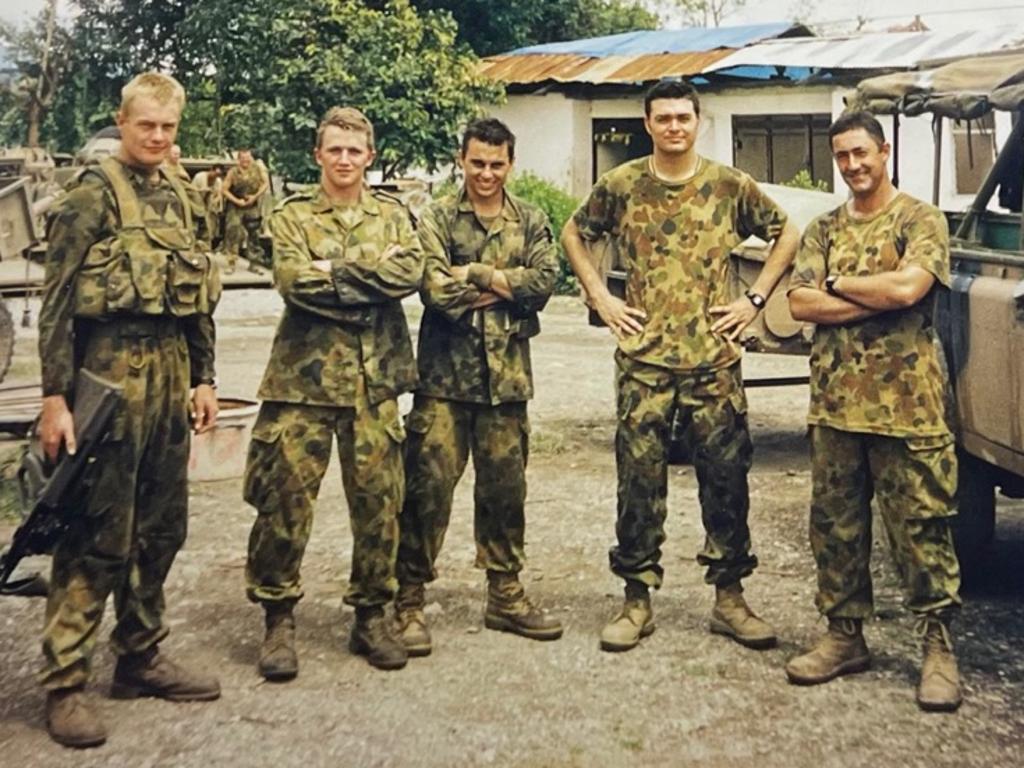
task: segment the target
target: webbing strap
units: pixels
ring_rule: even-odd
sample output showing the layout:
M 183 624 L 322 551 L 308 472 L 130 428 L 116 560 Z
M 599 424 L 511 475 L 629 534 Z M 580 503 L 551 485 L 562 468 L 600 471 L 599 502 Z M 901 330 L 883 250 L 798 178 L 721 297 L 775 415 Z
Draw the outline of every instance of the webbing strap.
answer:
M 110 156 L 101 161 L 100 166 L 112 189 L 119 212 L 121 226 L 127 228 L 144 228 L 138 197 L 121 162 Z M 162 178 L 168 182 L 181 203 L 184 215 L 186 231 L 191 234 L 193 230 L 192 210 L 188 195 L 180 181 L 170 175 L 162 167 L 158 170 Z

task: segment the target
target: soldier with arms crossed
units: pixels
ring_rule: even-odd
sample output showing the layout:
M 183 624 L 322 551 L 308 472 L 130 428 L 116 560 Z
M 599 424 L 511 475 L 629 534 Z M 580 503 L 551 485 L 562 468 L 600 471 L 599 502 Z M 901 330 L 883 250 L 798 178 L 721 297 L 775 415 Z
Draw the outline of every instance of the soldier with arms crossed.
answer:
M 863 620 L 870 617 L 873 607 L 870 569 L 872 496 L 877 500 L 924 642 L 924 659 L 917 701 L 926 710 L 955 710 L 963 699 L 947 622 L 959 605 L 960 571 L 951 536 L 957 468 L 953 439 L 945 414 L 947 380 L 933 323 L 934 294 L 950 284 L 948 229 L 942 212 L 895 189 L 887 170 L 890 149 L 878 120 L 866 112 L 842 115 L 828 130 L 834 159 L 853 197 L 846 204 L 814 220 L 804 232 L 788 294 L 793 318 L 817 323 L 811 355 L 811 396 L 812 490 L 810 538 L 818 570 L 817 608 L 828 618 L 828 631 L 812 650 L 791 660 L 785 669 L 792 683 L 811 685 L 868 668 L 871 659 L 861 631 Z
M 526 404 L 533 394 L 529 339 L 540 332 L 537 314 L 547 302 L 557 280 L 557 258 L 549 223 L 544 212 L 504 190 L 514 159 L 515 136 L 497 119 L 471 121 L 463 136 L 460 157 L 466 183 L 457 193 L 433 204 L 425 212 L 418 228 L 425 253 L 425 273 L 421 296 L 425 306 L 418 346 L 419 383 L 412 412 L 408 415 L 407 496 L 402 513 L 398 573 L 400 588 L 396 603 L 397 623 L 404 643 L 412 655 L 429 655 L 432 641 L 424 618 L 425 583 L 437 578 L 435 565 L 449 522 L 454 490 L 472 453 L 476 473 L 474 521 L 477 567 L 486 569 L 488 588 L 484 626 L 540 640 L 558 639 L 562 625 L 530 602 L 518 577 L 524 561 L 525 498 L 529 427 Z
M 270 220 L 274 244 L 274 282 L 286 302 L 258 395 L 263 401 L 253 432 L 244 480 L 244 498 L 258 510 L 250 536 L 247 572 L 247 596 L 264 607 L 266 631 L 258 669 L 267 680 L 286 680 L 298 674 L 293 607 L 302 596 L 300 566 L 312 524 L 313 506 L 331 455 L 332 443 L 336 438 L 353 537 L 352 569 L 344 601 L 357 611 L 349 647 L 380 669 L 397 669 L 407 664 L 406 650 L 392 635 L 382 608 L 394 598 L 399 513 L 404 495 L 402 452 L 404 436 L 396 397 L 412 389 L 417 379 L 411 341 L 400 299 L 416 291 L 422 276 L 422 253 L 406 210 L 396 202 L 371 192 L 364 183 L 365 172 L 375 157 L 373 127 L 360 110 L 336 107 L 328 111 L 319 127 L 314 155 L 322 173 L 318 189 L 286 199 Z
M 120 699 L 146 695 L 177 701 L 216 699 L 219 695 L 218 681 L 182 670 L 157 649 L 165 636 L 163 583 L 187 533 L 189 428 L 202 432 L 214 426 L 218 410 L 214 384 L 214 331 L 212 313 L 220 291 L 216 269 L 207 255 L 195 249 L 194 212 L 203 210 L 176 177 L 162 166 L 173 143 L 185 98 L 183 88 L 169 76 L 146 72 L 125 85 L 117 121 L 122 136 L 119 154 L 84 172 L 51 219 L 39 337 L 44 399 L 39 432 L 45 452 L 53 459 L 62 445 L 75 452 L 72 403 L 79 368 L 124 386 L 123 400 L 108 439 L 100 445 L 75 527 L 54 553 L 43 645 L 45 661 L 40 680 L 47 691 L 47 724 L 53 739 L 78 748 L 103 743 L 106 729 L 83 695 L 106 598 L 113 592 L 117 620 L 110 640 L 117 657 L 111 695 Z
M 710 629 L 752 648 L 767 648 L 775 643 L 774 630 L 750 611 L 742 594 L 741 580 L 752 573 L 758 562 L 750 550 L 748 474 L 752 456 L 737 336 L 755 317 L 791 261 L 799 234 L 783 213 L 746 174 L 703 158 L 694 149 L 700 123 L 699 97 L 691 85 L 675 81 L 661 81 L 645 97 L 645 126 L 654 143 L 654 155 L 627 162 L 603 176 L 563 231 L 562 239 L 572 266 L 600 316 L 619 340 L 616 354 L 618 415 L 616 454 L 618 477 L 617 545 L 610 550 L 611 570 L 626 581 L 624 609 L 601 632 L 601 648 L 610 651 L 627 651 L 655 629 L 648 589 L 662 585 L 661 548 L 666 514 L 667 451 L 673 419 L 682 411 L 691 413 L 695 440 L 694 459 L 706 538 L 697 560 L 707 568 L 705 579 L 717 589 Z M 729 301 L 728 276 L 730 251 L 751 234 L 774 243 L 763 270 L 746 295 Z M 583 244 L 607 234 L 614 238 L 627 272 L 626 301 L 611 296 Z
M 269 189 L 269 177 L 261 165 L 254 161 L 251 150 L 244 148 L 237 151 L 237 165 L 227 171 L 222 188 L 222 195 L 226 203 L 224 243 L 223 247 L 228 259 L 228 271 L 233 272 L 239 255 L 244 256 L 250 263 L 250 271 L 260 272 L 257 264 L 266 261 L 259 238 L 263 223 L 262 199 Z

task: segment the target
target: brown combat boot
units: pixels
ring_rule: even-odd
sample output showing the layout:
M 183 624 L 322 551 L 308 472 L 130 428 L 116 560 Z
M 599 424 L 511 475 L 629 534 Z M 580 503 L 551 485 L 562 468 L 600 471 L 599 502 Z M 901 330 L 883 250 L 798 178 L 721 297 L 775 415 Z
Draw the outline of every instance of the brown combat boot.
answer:
M 430 655 L 432 648 L 432 643 L 424 612 L 425 602 L 425 589 L 423 584 L 401 584 L 395 599 L 395 632 L 411 657 L 422 657 Z
M 381 670 L 395 670 L 403 668 L 407 664 L 408 652 L 399 640 L 393 636 L 390 625 L 386 619 L 383 606 L 358 606 L 356 610 L 356 620 L 350 636 L 349 649 L 354 654 L 365 656 L 371 665 Z
M 46 719 L 48 733 L 54 741 L 66 747 L 83 748 L 98 746 L 106 741 L 107 733 L 102 721 L 86 699 L 83 686 L 48 691 L 46 702 Z
M 266 633 L 260 652 L 258 667 L 260 673 L 267 681 L 285 681 L 295 678 L 298 672 L 298 661 L 295 646 L 295 623 L 293 613 L 294 601 L 264 603 Z
M 635 647 L 641 639 L 648 636 L 654 632 L 655 626 L 648 587 L 643 583 L 627 580 L 625 590 L 625 600 L 621 612 L 603 628 L 600 638 L 600 646 L 602 650 L 613 652 L 627 651 Z
M 923 637 L 923 659 L 920 682 L 917 691 L 917 701 L 920 708 L 926 711 L 955 711 L 962 703 L 962 693 L 957 663 L 948 627 L 941 619 L 933 616 L 922 618 L 918 626 L 918 631 Z
M 862 621 L 857 619 L 829 618 L 827 632 L 811 650 L 790 660 L 785 669 L 790 682 L 799 685 L 814 685 L 827 682 L 839 676 L 861 672 L 870 667 L 870 655 L 862 633 Z
M 214 678 L 187 671 L 170 660 L 154 646 L 145 651 L 119 656 L 115 668 L 111 690 L 111 697 L 117 699 L 130 699 L 142 696 L 154 697 L 176 702 L 216 700 L 221 695 L 218 681 Z
M 541 609 L 534 606 L 527 596 L 516 574 L 488 570 L 488 588 L 484 622 L 488 629 L 513 633 L 530 639 L 541 640 L 555 640 L 561 637 L 563 630 L 561 623 Z
M 772 627 L 751 611 L 743 596 L 743 589 L 740 582 L 724 586 L 716 586 L 716 600 L 710 620 L 710 632 L 730 637 L 745 647 L 759 650 L 773 647 L 776 643 L 776 636 Z

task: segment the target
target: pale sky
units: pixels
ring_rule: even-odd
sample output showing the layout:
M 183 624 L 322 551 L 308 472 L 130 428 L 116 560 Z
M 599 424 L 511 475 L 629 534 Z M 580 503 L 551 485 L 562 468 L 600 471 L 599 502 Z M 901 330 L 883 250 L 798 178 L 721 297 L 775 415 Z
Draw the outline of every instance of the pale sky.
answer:
M 968 29 L 982 29 L 990 25 L 1018 25 L 1024 37 L 1024 2 L 1009 0 L 749 0 L 747 7 L 725 18 L 725 24 L 759 23 L 786 20 L 795 8 L 811 8 L 810 17 L 812 22 L 853 21 L 860 15 L 872 20 L 871 29 L 883 29 L 887 26 L 908 23 L 918 13 L 930 28 L 945 30 Z M 0 6 L 0 19 L 19 22 L 40 11 L 44 6 L 44 0 L 4 0 Z M 68 0 L 60 0 L 60 8 L 66 15 L 72 5 Z

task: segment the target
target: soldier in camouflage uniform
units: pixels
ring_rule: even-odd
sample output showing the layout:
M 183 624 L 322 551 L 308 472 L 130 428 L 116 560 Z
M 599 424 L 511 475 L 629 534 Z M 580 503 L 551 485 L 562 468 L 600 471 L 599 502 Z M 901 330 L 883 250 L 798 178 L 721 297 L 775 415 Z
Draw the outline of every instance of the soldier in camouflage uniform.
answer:
M 109 436 L 98 448 L 73 529 L 54 552 L 43 644 L 45 663 L 39 677 L 47 694 L 47 723 L 52 738 L 71 747 L 93 746 L 105 741 L 105 728 L 83 694 L 106 599 L 113 592 L 117 621 L 110 640 L 117 659 L 111 695 L 118 699 L 147 695 L 178 701 L 215 699 L 220 695 L 216 680 L 186 672 L 157 650 L 165 635 L 163 583 L 185 536 L 187 526 L 189 430 L 205 431 L 215 424 L 213 309 L 220 292 L 215 266 L 196 246 L 192 226 L 198 206 L 181 183 L 161 167 L 174 138 L 184 101 L 182 86 L 165 75 L 145 73 L 125 86 L 117 120 L 122 136 L 119 154 L 84 172 L 55 211 L 49 227 L 45 287 L 38 331 L 44 396 L 39 430 L 43 448 L 52 460 L 62 446 L 74 453 L 74 420 L 70 409 L 80 368 L 124 386 L 123 399 Z
M 645 125 L 654 142 L 654 155 L 626 163 L 603 176 L 563 231 L 562 239 L 571 263 L 595 308 L 619 340 L 616 354 L 618 415 L 616 454 L 618 477 L 617 545 L 610 550 L 611 570 L 626 582 L 624 609 L 602 630 L 601 647 L 609 651 L 629 650 L 655 629 L 648 590 L 662 585 L 661 546 L 665 537 L 668 444 L 672 424 L 678 413 L 690 412 L 696 442 L 694 459 L 706 538 L 697 560 L 707 568 L 705 580 L 717 588 L 710 629 L 754 648 L 767 648 L 775 643 L 774 630 L 751 612 L 742 595 L 741 580 L 752 573 L 758 561 L 750 550 L 747 476 L 752 456 L 737 336 L 751 322 L 791 262 L 798 234 L 781 210 L 760 191 L 750 176 L 700 157 L 693 148 L 699 125 L 699 102 L 695 90 L 685 83 L 665 81 L 654 86 L 645 98 Z M 730 251 L 751 234 L 775 243 L 759 277 L 744 296 L 731 301 L 727 292 Z M 607 234 L 613 237 L 627 273 L 625 302 L 610 295 L 583 244 Z
M 818 569 L 817 607 L 829 620 L 828 632 L 811 651 L 790 661 L 786 669 L 792 683 L 815 684 L 868 668 L 871 659 L 862 634 L 862 621 L 873 613 L 870 569 L 872 496 L 876 500 L 906 586 L 909 608 L 917 615 L 924 642 L 924 660 L 917 700 L 925 710 L 955 710 L 963 699 L 948 627 L 949 616 L 959 607 L 960 572 L 951 537 L 950 518 L 955 514 L 956 456 L 945 410 L 947 381 L 932 320 L 935 293 L 950 284 L 947 223 L 939 210 L 898 191 L 890 182 L 886 165 L 890 150 L 878 121 L 866 112 L 841 116 L 828 131 L 835 160 L 853 196 L 849 202 L 812 222 L 804 233 L 789 290 L 793 317 L 817 323 L 811 357 L 812 496 L 809 534 Z
M 228 258 L 228 271 L 233 273 L 239 254 L 248 260 L 252 271 L 259 272 L 257 264 L 270 265 L 263 251 L 259 238 L 262 227 L 262 199 L 269 188 L 269 178 L 259 163 L 255 162 L 249 149 L 244 148 L 237 151 L 237 165 L 231 168 L 225 176 L 222 195 L 225 202 L 225 217 L 224 250 Z
M 422 253 L 406 210 L 394 201 L 369 192 L 363 177 L 374 157 L 373 128 L 361 111 L 336 107 L 327 113 L 318 131 L 315 159 L 322 169 L 319 189 L 289 198 L 276 209 L 271 222 L 275 253 L 273 278 L 286 303 L 258 396 L 264 400 L 254 428 L 244 480 L 244 498 L 258 510 L 249 541 L 246 594 L 265 609 L 266 634 L 259 661 L 259 673 L 271 680 L 292 679 L 298 672 L 292 607 L 303 596 L 299 570 L 312 523 L 313 507 L 336 437 L 353 536 L 352 569 L 344 601 L 357 610 L 349 647 L 380 669 L 396 669 L 406 665 L 406 650 L 392 635 L 382 608 L 394 598 L 399 513 L 404 495 L 403 434 L 396 397 L 414 387 L 416 376 L 410 338 L 400 299 L 417 290 L 423 273 Z
M 180 160 L 182 152 L 180 146 L 176 144 L 172 146 L 164 165 L 168 172 L 182 182 L 186 184 L 190 184 L 192 180 L 187 171 L 181 164 Z
M 537 313 L 546 303 L 557 280 L 557 256 L 546 214 L 503 189 L 514 158 L 514 136 L 500 120 L 488 119 L 471 122 L 463 135 L 460 158 L 466 183 L 458 193 L 433 204 L 424 214 L 418 228 L 425 253 L 425 275 L 421 295 L 425 308 L 418 342 L 419 386 L 408 421 L 407 496 L 400 520 L 401 540 L 398 562 L 399 592 L 396 602 L 397 626 L 411 655 L 430 654 L 431 640 L 424 616 L 424 584 L 436 578 L 435 563 L 448 526 L 454 490 L 472 453 L 476 473 L 474 522 L 477 567 L 486 569 L 488 584 L 485 626 L 540 640 L 558 639 L 563 627 L 529 601 L 518 578 L 524 560 L 524 511 L 529 428 L 526 403 L 533 395 L 529 340 L 540 331 Z

